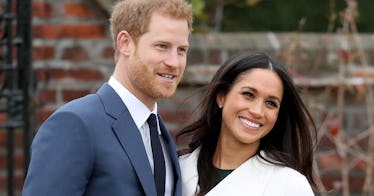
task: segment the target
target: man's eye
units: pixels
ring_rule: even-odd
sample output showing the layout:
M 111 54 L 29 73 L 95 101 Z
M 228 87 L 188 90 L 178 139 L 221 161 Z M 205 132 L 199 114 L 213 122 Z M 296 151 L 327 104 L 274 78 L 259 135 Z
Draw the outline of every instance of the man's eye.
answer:
M 178 53 L 186 53 L 187 51 L 187 49 L 185 48 L 178 48 Z
M 166 49 L 168 47 L 164 44 L 158 44 L 157 47 L 162 49 Z

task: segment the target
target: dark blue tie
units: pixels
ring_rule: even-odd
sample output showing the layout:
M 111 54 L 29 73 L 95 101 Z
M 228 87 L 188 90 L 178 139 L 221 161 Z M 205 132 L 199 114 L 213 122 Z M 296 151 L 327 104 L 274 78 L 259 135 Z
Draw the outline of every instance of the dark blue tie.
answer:
M 161 144 L 160 139 L 158 132 L 156 116 L 155 114 L 151 114 L 147 121 L 148 124 L 150 129 L 151 143 L 154 165 L 154 179 L 156 184 L 157 194 L 159 196 L 164 196 L 165 188 L 165 162 Z

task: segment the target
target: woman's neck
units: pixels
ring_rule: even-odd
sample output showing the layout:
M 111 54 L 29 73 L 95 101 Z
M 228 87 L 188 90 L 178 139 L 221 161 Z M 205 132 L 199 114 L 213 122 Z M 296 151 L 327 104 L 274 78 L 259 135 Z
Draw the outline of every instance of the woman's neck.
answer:
M 257 151 L 259 146 L 259 143 L 250 144 L 246 144 L 235 142 L 230 142 L 225 140 L 220 137 L 217 144 L 216 149 L 213 156 L 213 164 L 216 168 L 223 169 L 235 169 L 241 165 L 244 162 L 256 154 Z

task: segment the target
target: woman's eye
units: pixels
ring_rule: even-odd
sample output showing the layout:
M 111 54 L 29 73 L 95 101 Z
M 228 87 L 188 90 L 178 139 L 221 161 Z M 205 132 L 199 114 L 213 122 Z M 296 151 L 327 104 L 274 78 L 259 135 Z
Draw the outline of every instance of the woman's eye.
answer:
M 276 102 L 272 101 L 268 101 L 265 103 L 271 107 L 275 108 L 279 107 L 278 106 Z
M 253 98 L 254 96 L 254 94 L 250 92 L 243 92 L 242 94 L 247 97 L 249 98 Z

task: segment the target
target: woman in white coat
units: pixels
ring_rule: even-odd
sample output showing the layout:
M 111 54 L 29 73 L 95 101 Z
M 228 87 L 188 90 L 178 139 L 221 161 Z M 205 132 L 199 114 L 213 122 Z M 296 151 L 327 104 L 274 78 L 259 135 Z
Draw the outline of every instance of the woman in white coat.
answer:
M 206 89 L 203 99 L 198 108 L 199 113 L 196 119 L 180 131 L 177 136 L 178 140 L 185 137 L 192 138 L 187 149 L 191 153 L 180 156 L 180 164 L 182 172 L 182 192 L 183 196 L 200 195 L 224 196 L 231 195 L 249 195 L 254 196 L 263 195 L 272 196 L 276 195 L 295 196 L 302 196 L 314 195 L 312 188 L 315 184 L 312 167 L 313 162 L 316 128 L 312 118 L 302 101 L 291 78 L 284 67 L 264 53 L 245 53 L 229 59 L 221 66 Z

